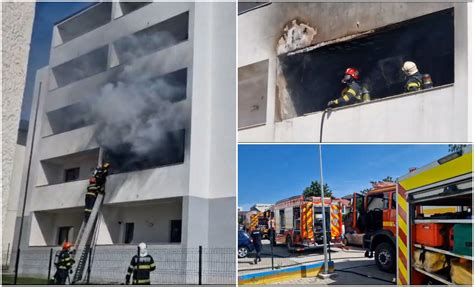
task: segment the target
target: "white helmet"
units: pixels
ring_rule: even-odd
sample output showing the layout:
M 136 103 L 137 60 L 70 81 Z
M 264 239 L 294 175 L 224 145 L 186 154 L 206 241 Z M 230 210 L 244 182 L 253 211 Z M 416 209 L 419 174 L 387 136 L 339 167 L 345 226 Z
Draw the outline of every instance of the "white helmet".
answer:
M 142 242 L 138 245 L 139 251 L 140 258 L 141 257 L 143 257 L 148 255 L 147 251 L 147 247 L 146 243 Z
M 406 61 L 403 65 L 402 70 L 404 73 L 410 76 L 411 75 L 413 75 L 418 72 L 418 71 L 417 67 L 415 63 L 411 61 Z

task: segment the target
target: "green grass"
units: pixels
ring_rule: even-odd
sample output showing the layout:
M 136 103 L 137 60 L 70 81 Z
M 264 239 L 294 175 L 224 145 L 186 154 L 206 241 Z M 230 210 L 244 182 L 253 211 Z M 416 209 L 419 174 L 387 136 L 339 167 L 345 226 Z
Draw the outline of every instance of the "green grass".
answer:
M 47 284 L 47 279 L 41 278 L 17 277 L 17 284 Z M 14 280 L 14 275 L 8 274 L 9 275 L 3 274 L 2 275 L 2 284 L 6 285 L 9 284 L 13 284 Z

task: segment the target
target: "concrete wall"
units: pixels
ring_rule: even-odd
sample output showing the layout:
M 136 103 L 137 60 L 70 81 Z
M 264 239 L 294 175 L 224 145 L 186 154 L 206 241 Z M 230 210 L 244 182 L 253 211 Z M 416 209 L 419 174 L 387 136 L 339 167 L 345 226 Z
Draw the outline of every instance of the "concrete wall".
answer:
M 468 75 L 467 60 L 469 56 L 468 33 L 472 28 L 468 22 L 467 3 L 288 3 L 271 3 L 273 4 L 252 11 L 239 16 L 239 38 L 238 47 L 240 67 L 264 60 L 269 59 L 268 93 L 267 98 L 267 119 L 264 125 L 239 129 L 239 142 L 276 142 L 295 141 L 310 142 L 319 141 L 319 129 L 322 112 L 295 118 L 279 122 L 275 112 L 277 107 L 276 78 L 277 70 L 276 45 L 286 23 L 296 18 L 318 29 L 313 44 L 357 33 L 420 16 L 451 7 L 455 7 L 455 82 L 453 86 L 437 90 L 422 92 L 414 96 L 399 97 L 334 111 L 325 121 L 323 141 L 355 142 L 465 142 L 471 140 L 470 123 L 471 110 L 468 94 Z
M 33 145 L 32 165 L 28 185 L 28 200 L 24 221 L 22 246 L 27 247 L 32 243 L 46 245 L 54 238 L 35 238 L 42 233 L 41 226 L 55 225 L 39 215 L 71 211 L 70 216 L 80 220 L 84 201 L 84 191 L 87 185 L 87 180 L 45 185 L 48 173 L 41 164 L 42 159 L 54 164 L 63 159 L 73 159 L 79 155 L 93 152 L 98 146 L 94 138 L 94 125 L 52 135 L 46 113 L 96 95 L 103 84 L 115 79 L 123 69 L 139 69 L 145 65 L 152 68 L 156 75 L 164 74 L 178 68 L 187 67 L 187 98 L 183 101 L 191 113 L 186 135 L 184 163 L 137 171 L 110 175 L 107 182 L 104 210 L 105 223 L 99 232 L 100 244 L 116 244 L 124 234 L 117 222 L 138 218 L 143 221 L 150 219 L 153 224 L 150 240 L 161 242 L 169 237 L 169 220 L 182 218 L 182 240 L 180 245 L 184 248 L 211 247 L 225 248 L 231 256 L 235 246 L 235 71 L 235 3 L 166 3 L 161 10 L 162 3 L 152 3 L 142 10 L 134 11 L 80 37 L 52 48 L 50 66 L 38 71 L 34 97 L 40 93 L 35 140 L 29 134 L 28 145 Z M 173 15 L 189 10 L 189 32 L 188 40 L 174 46 L 137 59 L 124 66 L 116 66 L 94 76 L 77 81 L 58 88 L 50 68 L 88 52 L 117 38 L 140 30 Z M 182 197 L 178 204 L 163 207 L 160 203 Z M 149 223 L 134 227 L 144 235 Z M 184 258 L 192 259 L 196 253 L 183 253 Z M 32 110 L 35 111 L 38 98 L 34 98 Z M 133 240 L 144 240 L 148 238 L 140 235 Z M 184 279 L 191 283 L 193 273 Z M 27 185 L 25 168 L 23 186 Z
M 2 250 L 6 251 L 8 245 L 11 241 L 13 228 L 12 213 L 16 208 L 18 197 L 19 187 L 17 182 L 20 175 L 18 171 L 23 163 L 22 150 L 17 148 L 17 139 L 24 88 L 25 84 L 27 63 L 31 37 L 34 14 L 35 3 L 2 2 L 2 67 L 3 71 L 2 76 L 2 190 L 2 222 L 3 230 L 2 235 L 3 239 Z

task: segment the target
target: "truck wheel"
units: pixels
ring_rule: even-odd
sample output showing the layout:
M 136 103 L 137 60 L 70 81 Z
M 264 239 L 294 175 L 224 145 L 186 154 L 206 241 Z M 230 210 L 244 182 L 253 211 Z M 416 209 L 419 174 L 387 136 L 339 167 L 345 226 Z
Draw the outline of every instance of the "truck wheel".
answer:
M 384 242 L 376 246 L 375 251 L 375 258 L 376 264 L 380 270 L 387 272 L 393 273 L 395 271 L 396 261 L 395 251 L 393 247 L 390 243 Z

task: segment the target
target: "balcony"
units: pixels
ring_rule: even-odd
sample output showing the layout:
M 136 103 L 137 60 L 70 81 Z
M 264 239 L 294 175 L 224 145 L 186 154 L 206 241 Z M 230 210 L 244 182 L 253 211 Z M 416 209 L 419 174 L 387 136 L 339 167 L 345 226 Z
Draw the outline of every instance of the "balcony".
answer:
M 335 109 L 325 114 L 322 141 L 327 142 L 463 142 L 468 141 L 465 128 L 468 117 L 467 99 L 462 91 L 458 91 L 455 85 L 451 84 L 431 89 L 417 92 L 394 96 L 369 102 Z M 239 130 L 239 142 L 252 141 L 301 142 L 318 142 L 320 138 L 320 129 L 323 112 L 315 112 L 298 117 L 256 127 Z
M 189 164 L 185 163 L 158 168 L 110 175 L 106 187 L 105 204 L 127 204 L 135 202 L 186 196 L 188 194 L 189 178 Z M 84 204 L 84 193 L 88 183 L 87 179 L 69 182 L 49 185 L 37 186 L 31 194 L 30 211 L 43 211 L 82 207 Z

